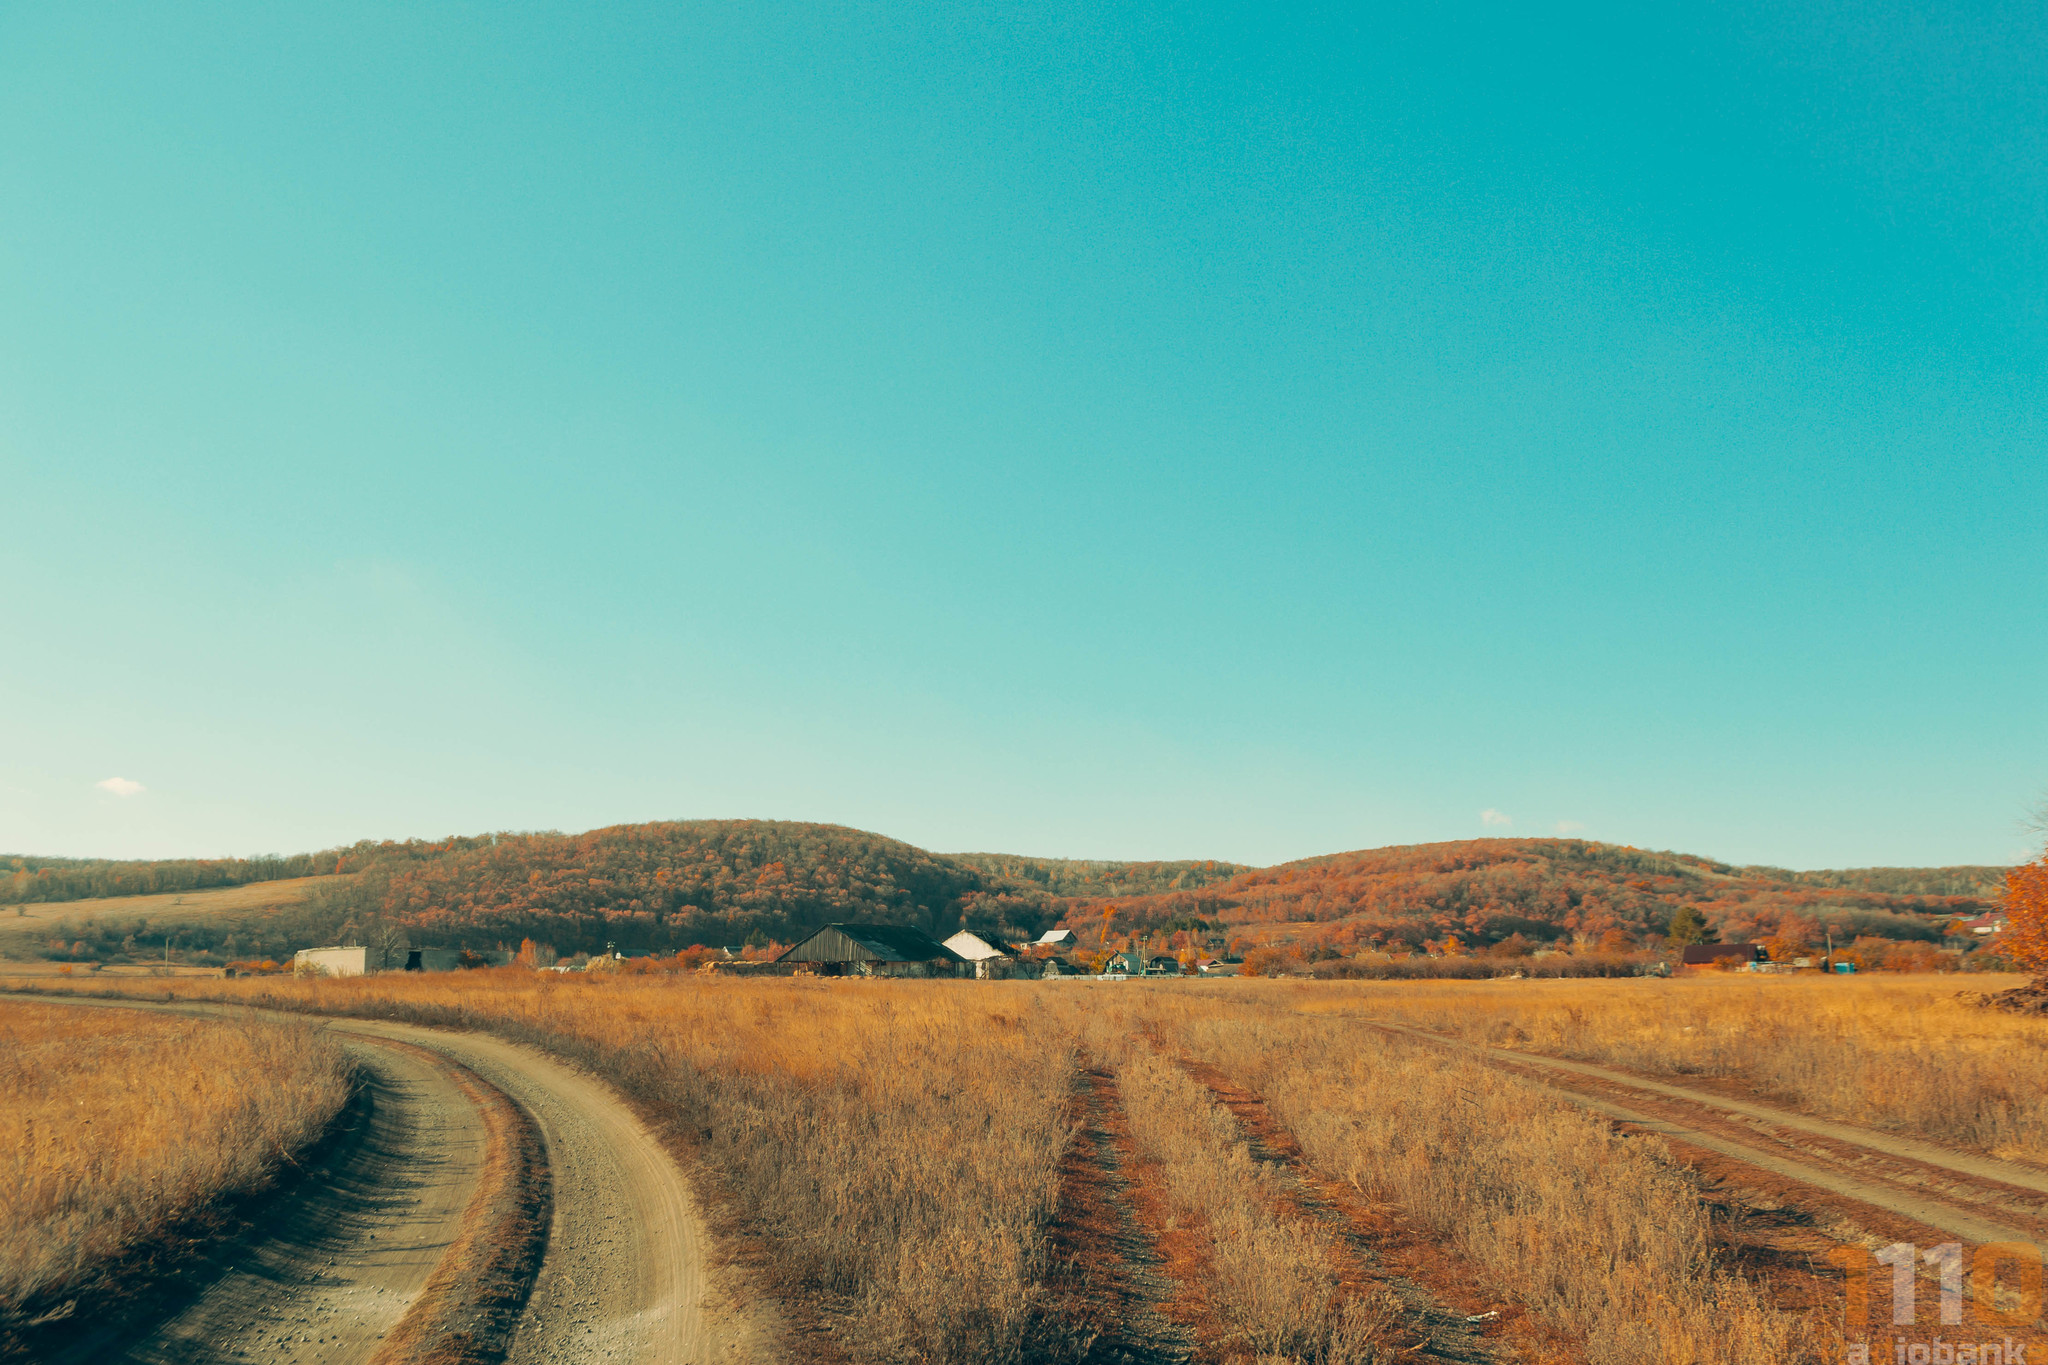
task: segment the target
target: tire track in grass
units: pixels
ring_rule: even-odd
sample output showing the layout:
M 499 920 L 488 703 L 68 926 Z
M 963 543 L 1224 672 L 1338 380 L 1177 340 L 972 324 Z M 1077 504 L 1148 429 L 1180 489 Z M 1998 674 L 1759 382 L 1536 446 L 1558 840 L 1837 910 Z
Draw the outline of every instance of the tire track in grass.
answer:
M 1902 1142 L 1915 1155 L 1883 1159 L 1883 1135 L 1865 1133 L 1845 1149 L 1841 1123 L 1785 1125 L 1804 1135 L 1796 1145 L 1783 1135 L 1743 1125 L 1733 1114 L 1756 1109 L 1695 1092 L 1580 1064 L 1559 1067 L 1551 1060 L 1481 1046 L 1406 1027 L 1374 1023 L 1384 1031 L 1470 1056 L 1615 1122 L 1663 1137 L 1692 1165 L 1711 1169 L 1723 1179 L 1737 1180 L 1745 1167 L 1758 1187 L 1881 1233 L 1898 1233 L 1903 1240 L 1926 1241 L 1928 1232 L 1978 1243 L 2040 1240 L 2048 1228 L 2035 1205 L 2017 1203 L 2027 1191 L 1973 1172 L 1991 1160 L 1969 1158 L 1935 1168 L 1926 1158 L 1942 1154 L 1922 1142 Z M 1934 1173 L 1950 1177 L 1937 1185 Z
M 1144 1175 L 1112 1075 L 1084 1058 L 1078 1070 L 1072 1104 L 1074 1135 L 1062 1162 L 1059 1206 L 1049 1241 L 1051 1266 L 1048 1278 L 1047 1345 L 1066 1358 L 1092 1365 L 1178 1365 L 1192 1359 L 1195 1336 L 1192 1324 L 1203 1316 L 1199 1305 L 1172 1275 L 1158 1242 L 1160 1195 L 1135 1188 Z
M 1333 1228 L 1346 1251 L 1343 1279 L 1347 1293 L 1389 1292 L 1400 1302 L 1405 1318 L 1396 1346 L 1404 1358 L 1472 1364 L 1505 1360 L 1539 1360 L 1564 1365 L 1582 1358 L 1570 1337 L 1537 1319 L 1508 1294 L 1482 1292 L 1487 1280 L 1483 1271 L 1446 1250 L 1389 1205 L 1369 1201 L 1348 1184 L 1322 1175 L 1308 1160 L 1299 1143 L 1256 1094 L 1241 1087 L 1213 1065 L 1161 1049 L 1233 1115 L 1257 1159 L 1284 1171 L 1290 1179 L 1282 1185 L 1294 1213 Z

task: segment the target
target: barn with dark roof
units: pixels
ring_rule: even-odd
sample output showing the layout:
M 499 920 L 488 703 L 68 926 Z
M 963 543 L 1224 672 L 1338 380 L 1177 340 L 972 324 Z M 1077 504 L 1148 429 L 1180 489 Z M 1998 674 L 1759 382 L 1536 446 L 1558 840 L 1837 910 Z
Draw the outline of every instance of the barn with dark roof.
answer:
M 818 975 L 852 975 L 902 977 L 950 977 L 971 972 L 967 960 L 920 930 L 908 926 L 842 923 L 825 925 L 787 950 L 776 962 L 783 964 L 808 964 Z

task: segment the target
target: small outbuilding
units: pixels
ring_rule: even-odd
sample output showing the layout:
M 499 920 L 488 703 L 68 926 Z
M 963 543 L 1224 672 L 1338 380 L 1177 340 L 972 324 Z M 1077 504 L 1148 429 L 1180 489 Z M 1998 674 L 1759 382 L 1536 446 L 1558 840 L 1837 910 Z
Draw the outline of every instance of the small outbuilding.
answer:
M 382 954 L 377 949 L 362 945 L 342 946 L 300 949 L 294 955 L 293 970 L 297 974 L 331 976 L 361 976 L 380 970 L 383 966 Z
M 1064 929 L 1046 930 L 1036 941 L 1036 945 L 1061 950 L 1072 949 L 1078 945 L 1078 938 L 1072 931 Z
M 971 931 L 963 930 L 946 939 L 943 946 L 952 950 L 972 965 L 976 979 L 1000 979 L 1016 975 L 1019 964 L 1016 953 L 997 939 Z
M 899 977 L 951 977 L 969 973 L 968 959 L 916 928 L 902 925 L 856 924 L 827 924 L 785 951 L 775 962 L 797 967 L 808 966 L 819 975 L 851 975 Z

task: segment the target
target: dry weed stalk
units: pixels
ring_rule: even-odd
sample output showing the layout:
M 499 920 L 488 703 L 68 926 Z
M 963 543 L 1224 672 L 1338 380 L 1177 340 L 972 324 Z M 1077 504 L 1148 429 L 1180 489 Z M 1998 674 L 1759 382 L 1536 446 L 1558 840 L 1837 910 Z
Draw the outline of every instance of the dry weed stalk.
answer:
M 0 1180 L 0 1320 L 51 1308 L 90 1283 L 95 1274 L 226 1198 L 262 1188 L 283 1163 L 323 1131 L 346 1100 L 352 1080 L 342 1050 L 308 1024 L 230 1022 L 8 1001 L 0 1002 L 0 1153 L 12 1153 L 11 1179 Z

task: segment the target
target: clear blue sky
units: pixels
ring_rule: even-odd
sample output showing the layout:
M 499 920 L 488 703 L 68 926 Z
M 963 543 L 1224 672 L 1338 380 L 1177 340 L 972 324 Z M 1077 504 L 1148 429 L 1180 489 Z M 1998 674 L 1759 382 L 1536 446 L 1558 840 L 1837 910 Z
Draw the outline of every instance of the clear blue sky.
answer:
M 1267 861 L 1395 842 L 1553 832 L 1798 866 L 2003 861 L 2023 852 L 2048 765 L 2048 11 L 2020 3 L 1939 14 L 1906 3 L 1660 7 L 984 5 L 388 5 L 39 5 L 0 12 L 0 851 L 121 855 L 285 852 L 357 839 L 719 815 L 838 821 L 945 850 Z

